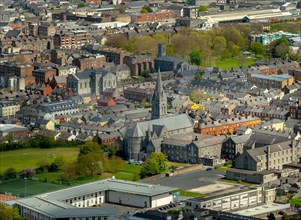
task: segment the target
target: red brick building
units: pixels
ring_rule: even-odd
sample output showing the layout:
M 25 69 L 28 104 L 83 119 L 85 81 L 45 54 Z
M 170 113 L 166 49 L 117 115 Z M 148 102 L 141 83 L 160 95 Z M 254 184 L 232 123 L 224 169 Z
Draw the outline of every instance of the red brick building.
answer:
M 39 84 L 43 84 L 49 81 L 52 77 L 57 75 L 57 73 L 56 69 L 54 69 L 50 67 L 43 69 L 38 69 L 33 71 L 32 74 L 35 79 L 35 83 Z
M 75 58 L 73 61 L 73 65 L 77 66 L 79 69 L 80 70 L 85 70 L 95 68 L 100 68 L 105 67 L 106 59 L 106 57 L 102 55 L 95 55 L 91 56 L 78 58 Z
M 98 102 L 98 106 L 114 106 L 116 103 L 114 99 L 112 98 L 110 99 L 100 99 Z
M 254 128 L 256 125 L 261 123 L 261 121 L 259 118 L 251 116 L 239 117 L 241 116 L 232 116 L 232 117 L 228 119 L 216 120 L 216 121 L 209 119 L 205 119 L 202 121 L 196 124 L 195 131 L 196 132 L 201 134 L 212 135 L 220 135 L 231 134 L 235 133 L 240 126 L 251 127 L 249 128 Z
M 124 63 L 129 67 L 131 72 L 131 76 L 137 76 L 141 75 L 142 71 L 147 69 L 149 70 L 154 68 L 154 59 L 152 55 L 153 54 L 136 54 L 138 55 L 133 55 L 125 56 L 124 59 Z
M 53 41 L 55 49 L 63 49 L 80 48 L 80 47 L 85 45 L 86 43 L 91 41 L 92 39 L 89 32 L 82 30 L 73 30 L 75 31 L 65 32 L 61 31 L 61 33 L 54 34 Z
M 151 22 L 164 21 L 168 19 L 175 18 L 175 13 L 173 12 L 155 12 L 153 13 L 149 13 L 133 15 L 132 20 L 133 22 L 138 23 L 144 23 Z

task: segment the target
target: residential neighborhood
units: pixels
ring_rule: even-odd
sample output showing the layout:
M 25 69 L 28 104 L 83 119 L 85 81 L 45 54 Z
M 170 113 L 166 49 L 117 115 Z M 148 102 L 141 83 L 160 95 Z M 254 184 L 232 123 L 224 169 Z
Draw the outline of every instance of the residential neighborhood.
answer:
M 237 219 L 292 220 L 301 219 L 301 11 L 301 1 L 266 1 L 259 2 L 208 0 L 179 1 L 141 0 L 68 0 L 64 1 L 50 0 L 0 0 L 0 220 L 162 220 L 233 220 Z

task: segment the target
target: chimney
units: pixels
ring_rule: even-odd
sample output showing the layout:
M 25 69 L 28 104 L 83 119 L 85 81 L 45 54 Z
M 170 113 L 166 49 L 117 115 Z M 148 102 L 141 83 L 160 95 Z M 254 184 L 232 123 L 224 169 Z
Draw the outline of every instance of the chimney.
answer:
M 267 169 L 269 172 L 270 168 L 270 164 L 269 166 L 270 162 L 270 155 L 271 151 L 270 146 L 267 146 Z

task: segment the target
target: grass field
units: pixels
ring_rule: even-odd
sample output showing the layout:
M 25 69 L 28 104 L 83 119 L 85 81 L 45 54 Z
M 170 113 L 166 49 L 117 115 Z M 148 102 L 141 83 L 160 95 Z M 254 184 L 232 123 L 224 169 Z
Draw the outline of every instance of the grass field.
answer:
M 219 60 L 213 61 L 212 65 L 216 66 L 217 67 L 221 68 L 225 70 L 228 70 L 232 68 L 240 68 L 241 64 L 240 63 L 240 59 L 238 58 L 233 58 L 229 59 Z M 256 58 L 252 57 L 251 57 L 247 59 L 244 66 L 247 67 L 253 65 L 255 62 Z
M 39 194 L 47 192 L 61 189 L 66 188 L 66 187 L 67 186 L 48 183 L 22 179 L 19 179 L 15 180 L 11 180 L 3 182 L 0 185 L 0 193 L 11 193 L 15 196 L 19 196 L 21 197 Z
M 17 171 L 21 171 L 26 168 L 36 168 L 39 161 L 44 160 L 48 162 L 52 162 L 56 157 L 61 156 L 65 157 L 68 160 L 75 160 L 79 152 L 79 148 L 73 147 L 69 147 L 71 148 L 62 148 L 40 149 L 30 149 L 14 150 L 10 151 L 0 152 L 0 172 L 2 173 L 8 168 L 12 167 L 16 169 Z

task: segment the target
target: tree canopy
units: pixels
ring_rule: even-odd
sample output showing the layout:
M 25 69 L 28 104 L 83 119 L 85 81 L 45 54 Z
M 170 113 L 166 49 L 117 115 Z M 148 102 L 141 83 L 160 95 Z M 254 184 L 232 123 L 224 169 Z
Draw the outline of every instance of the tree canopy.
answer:
M 200 66 L 202 62 L 201 54 L 200 51 L 194 51 L 189 54 L 191 64 L 194 64 Z
M 167 160 L 166 155 L 165 155 L 161 152 L 153 152 L 146 160 L 140 172 L 140 177 L 142 178 L 150 176 L 156 175 L 164 171 L 166 167 L 166 162 Z
M 204 12 L 208 11 L 208 7 L 204 6 L 200 6 L 199 8 L 199 12 Z
M 0 219 L 7 220 L 22 220 L 23 218 L 19 215 L 18 210 L 19 209 L 12 208 L 3 204 L 0 203 Z
M 80 2 L 77 6 L 77 8 L 81 8 L 86 7 L 86 4 L 84 2 Z
M 253 53 L 257 56 L 258 55 L 264 55 L 266 50 L 264 45 L 259 42 L 252 42 L 250 48 L 252 52 L 255 52 Z

